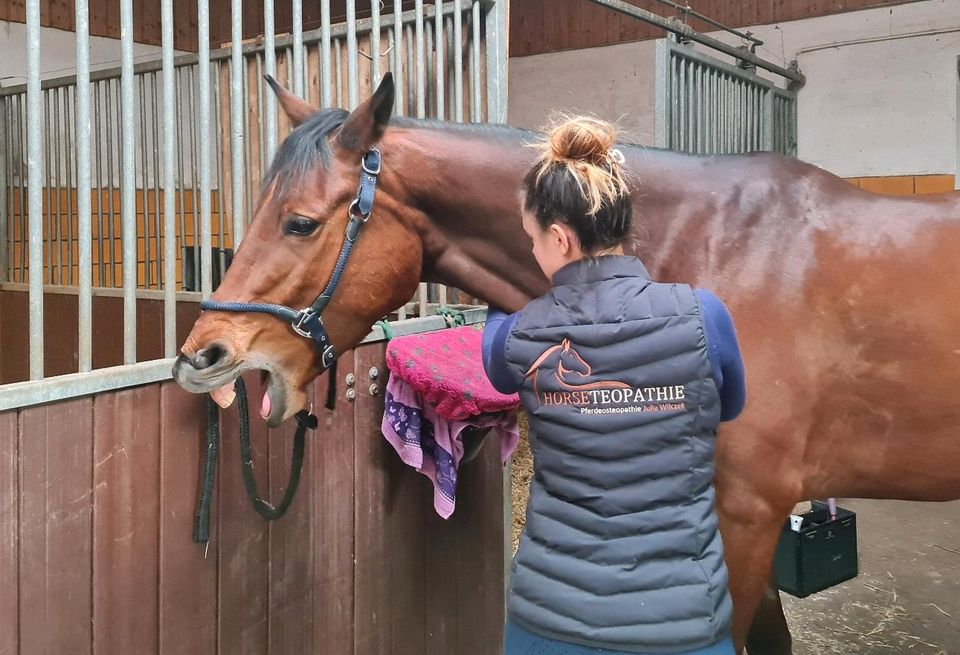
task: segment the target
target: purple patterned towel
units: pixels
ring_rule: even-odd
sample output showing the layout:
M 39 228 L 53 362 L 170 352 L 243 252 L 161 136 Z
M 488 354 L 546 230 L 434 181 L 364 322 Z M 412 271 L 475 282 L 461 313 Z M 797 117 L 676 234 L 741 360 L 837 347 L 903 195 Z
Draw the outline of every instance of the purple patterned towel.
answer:
M 394 447 L 404 462 L 429 478 L 434 486 L 434 508 L 443 519 L 450 518 L 454 510 L 458 467 L 464 455 L 463 432 L 468 427 L 491 428 L 490 436 L 500 436 L 501 462 L 506 463 L 520 439 L 516 410 L 483 414 L 460 420 L 447 419 L 438 415 L 433 405 L 424 401 L 422 395 L 397 375 L 391 375 L 387 385 L 382 431 L 385 437 Z

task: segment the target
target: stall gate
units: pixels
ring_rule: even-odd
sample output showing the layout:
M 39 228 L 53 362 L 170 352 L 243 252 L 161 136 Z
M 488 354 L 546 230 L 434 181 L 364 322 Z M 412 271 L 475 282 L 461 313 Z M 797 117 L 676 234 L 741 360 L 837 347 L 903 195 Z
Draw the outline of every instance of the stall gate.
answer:
M 287 125 L 260 80 L 268 72 L 318 104 L 354 107 L 389 69 L 398 81 L 398 112 L 413 116 L 500 122 L 506 119 L 506 5 L 500 1 L 405 2 L 340 2 L 347 20 L 331 23 L 331 0 L 321 0 L 322 28 L 305 32 L 297 24 L 302 2 L 293 0 L 293 33 L 242 44 L 242 0 L 216 1 L 233 16 L 233 43 L 227 49 L 209 51 L 209 3 L 201 0 L 197 20 L 200 53 L 173 58 L 173 29 L 173 0 L 162 0 L 163 59 L 132 64 L 133 0 L 121 0 L 121 68 L 91 72 L 86 57 L 88 2 L 76 0 L 78 75 L 58 80 L 40 80 L 40 0 L 26 0 L 29 70 L 27 87 L 0 91 L 0 340 L 0 655 L 44 653 L 418 655 L 426 653 L 498 654 L 503 626 L 505 557 L 503 475 L 497 448 L 488 446 L 460 472 L 456 514 L 447 522 L 434 515 L 429 481 L 403 465 L 379 433 L 386 377 L 384 331 L 377 327 L 362 345 L 340 357 L 336 409 L 318 411 L 321 427 L 309 437 L 302 486 L 286 518 L 267 524 L 248 505 L 241 476 L 235 410 L 226 412 L 209 548 L 191 542 L 205 421 L 204 401 L 171 383 L 172 355 L 226 262 L 222 257 L 239 242 L 251 213 L 257 182 Z M 293 426 L 271 430 L 255 419 L 251 425 L 257 478 L 275 500 L 287 481 Z M 434 308 L 447 301 L 443 288 L 425 289 L 394 318 L 391 329 L 397 336 L 447 327 Z M 310 389 L 316 408 L 322 408 L 330 381 L 325 376 Z M 462 307 L 468 325 L 484 320 L 484 309 Z M 246 380 L 252 398 L 264 391 L 255 376 Z
M 792 156 L 796 156 L 797 138 L 796 92 L 779 86 L 750 69 L 742 68 L 696 50 L 693 45 L 671 38 L 658 40 L 656 55 L 656 146 L 696 154 L 733 154 L 760 151 L 772 151 Z

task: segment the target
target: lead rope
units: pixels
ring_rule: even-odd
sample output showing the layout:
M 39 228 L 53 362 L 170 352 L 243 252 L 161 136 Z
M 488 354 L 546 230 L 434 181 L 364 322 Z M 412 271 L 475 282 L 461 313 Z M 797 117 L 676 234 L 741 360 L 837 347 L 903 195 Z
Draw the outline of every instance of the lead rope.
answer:
M 270 522 L 284 516 L 293 500 L 300 481 L 305 448 L 306 429 L 316 430 L 318 424 L 317 418 L 304 409 L 295 415 L 298 426 L 294 439 L 290 475 L 283 497 L 276 507 L 260 498 L 253 470 L 253 459 L 250 441 L 248 407 L 245 385 L 242 379 L 238 378 L 235 383 L 240 421 L 240 444 L 242 473 L 248 498 L 256 512 Z M 194 542 L 209 545 L 210 513 L 219 447 L 220 427 L 220 410 L 208 395 L 207 400 L 207 437 L 202 470 L 200 492 L 194 528 Z M 331 370 L 330 391 L 326 405 L 331 409 L 336 397 L 335 384 L 335 370 Z

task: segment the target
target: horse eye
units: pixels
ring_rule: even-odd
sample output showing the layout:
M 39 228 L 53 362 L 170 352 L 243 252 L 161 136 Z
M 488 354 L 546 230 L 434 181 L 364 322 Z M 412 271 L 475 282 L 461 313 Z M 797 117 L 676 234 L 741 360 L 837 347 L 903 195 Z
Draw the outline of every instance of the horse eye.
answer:
M 283 229 L 283 233 L 288 236 L 310 236 L 320 225 L 318 222 L 301 216 L 293 216 L 285 222 Z

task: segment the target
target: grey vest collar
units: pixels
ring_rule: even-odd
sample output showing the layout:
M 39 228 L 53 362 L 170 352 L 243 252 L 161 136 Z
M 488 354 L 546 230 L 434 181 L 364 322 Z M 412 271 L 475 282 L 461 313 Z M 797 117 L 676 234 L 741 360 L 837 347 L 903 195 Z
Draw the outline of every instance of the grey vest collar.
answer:
M 631 277 L 636 277 L 649 280 L 650 276 L 647 270 L 640 260 L 634 256 L 618 255 L 608 255 L 595 258 L 587 258 L 567 264 L 556 272 L 553 277 L 553 286 L 590 283 L 616 278 Z

